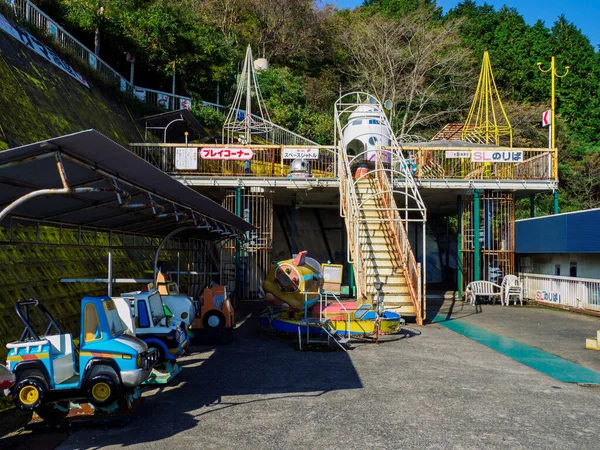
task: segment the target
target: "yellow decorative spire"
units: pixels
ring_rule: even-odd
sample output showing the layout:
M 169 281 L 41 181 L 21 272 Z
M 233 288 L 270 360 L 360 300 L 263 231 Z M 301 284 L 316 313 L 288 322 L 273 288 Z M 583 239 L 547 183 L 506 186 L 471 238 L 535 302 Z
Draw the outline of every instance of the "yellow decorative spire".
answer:
M 492 69 L 488 52 L 485 50 L 483 58 L 482 67 L 474 99 L 465 124 L 462 131 L 462 139 L 483 144 L 500 145 L 500 138 L 507 135 L 509 139 L 509 146 L 512 147 L 512 128 L 501 101 L 493 75 Z

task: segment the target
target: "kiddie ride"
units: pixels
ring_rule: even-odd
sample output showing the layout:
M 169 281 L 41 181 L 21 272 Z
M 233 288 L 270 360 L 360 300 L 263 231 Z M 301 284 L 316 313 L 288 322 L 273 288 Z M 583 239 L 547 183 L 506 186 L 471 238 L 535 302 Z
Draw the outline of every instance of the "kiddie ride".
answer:
M 14 404 L 21 409 L 34 411 L 43 419 L 53 421 L 61 420 L 67 416 L 72 405 L 82 408 L 79 402 L 87 402 L 93 414 L 120 412 L 130 412 L 137 406 L 139 395 L 138 387 L 147 379 L 158 355 L 139 339 L 125 335 L 126 328 L 119 316 L 114 301 L 108 297 L 86 297 L 82 299 L 80 347 L 76 349 L 71 334 L 64 333 L 46 308 L 37 300 L 17 301 L 15 311 L 25 328 L 19 340 L 7 344 L 8 352 L 7 361 L 8 369 L 15 375 L 16 383 L 4 393 L 13 397 Z M 41 333 L 34 328 L 34 323 L 47 322 L 45 330 Z
M 166 384 L 181 371 L 181 365 L 176 361 L 185 351 L 189 344 L 189 338 L 187 332 L 189 320 L 189 316 L 193 317 L 194 313 L 193 308 L 189 311 L 185 317 L 188 321 L 177 319 L 169 307 L 163 303 L 163 298 L 156 289 L 126 293 L 113 299 L 121 319 L 126 326 L 127 333 L 144 341 L 149 347 L 157 352 L 158 360 L 150 375 L 144 384 Z M 181 308 L 177 308 L 177 317 L 182 317 Z M 189 299 L 185 298 L 189 304 Z
M 234 309 L 225 285 L 221 286 L 214 283 L 204 287 L 198 301 L 192 302 L 189 297 L 179 291 L 179 285 L 174 281 L 169 281 L 159 272 L 157 276 L 157 288 L 163 299 L 164 304 L 173 312 L 174 317 L 180 317 L 187 320 L 186 324 L 190 330 L 190 341 L 196 344 L 226 344 L 233 341 L 233 330 L 235 326 Z M 188 314 L 188 302 L 191 306 Z
M 266 300 L 274 306 L 270 311 L 259 317 L 260 324 L 263 329 L 284 333 L 293 333 L 298 335 L 298 342 L 301 350 L 303 340 L 308 343 L 318 342 L 320 337 L 326 342 L 334 341 L 343 349 L 351 338 L 374 336 L 378 338 L 379 334 L 390 334 L 399 331 L 403 320 L 398 313 L 383 310 L 382 302 L 378 301 L 374 304 L 359 300 L 341 301 L 336 294 L 323 291 L 324 280 L 323 267 L 315 260 L 306 256 L 307 252 L 303 250 L 293 259 L 278 262 L 270 271 L 263 285 Z M 338 273 L 341 283 L 341 267 Z

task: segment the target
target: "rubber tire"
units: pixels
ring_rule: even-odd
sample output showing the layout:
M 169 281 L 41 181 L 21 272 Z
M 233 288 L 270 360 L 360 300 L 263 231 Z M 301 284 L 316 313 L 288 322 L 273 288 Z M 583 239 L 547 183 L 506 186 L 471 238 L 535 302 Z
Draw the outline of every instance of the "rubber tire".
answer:
M 225 328 L 226 320 L 225 315 L 219 310 L 214 309 L 206 312 L 202 319 L 204 329 L 209 329 L 216 330 Z M 218 318 L 219 322 L 216 326 L 211 326 L 209 323 L 209 319 L 213 317 Z
M 105 407 L 109 406 L 114 403 L 118 396 L 118 386 L 115 382 L 113 378 L 109 376 L 104 374 L 99 375 L 95 376 L 87 382 L 86 387 L 86 391 L 88 402 L 95 406 L 100 407 Z M 92 393 L 94 387 L 100 383 L 104 383 L 110 388 L 110 392 L 108 396 L 105 400 L 99 400 L 95 399 Z
M 36 414 L 45 421 L 50 422 L 59 422 L 66 418 L 70 411 L 70 401 L 57 401 L 55 402 L 51 402 L 43 403 L 36 408 L 35 411 Z M 54 407 L 58 406 L 59 408 Z
M 32 411 L 36 409 L 42 402 L 43 398 L 47 391 L 46 384 L 41 378 L 33 377 L 29 377 L 21 380 L 16 384 L 12 391 L 12 396 L 15 406 L 16 406 L 24 410 L 28 410 Z M 19 394 L 23 388 L 27 387 L 32 386 L 38 390 L 38 400 L 31 404 L 25 404 L 20 401 Z

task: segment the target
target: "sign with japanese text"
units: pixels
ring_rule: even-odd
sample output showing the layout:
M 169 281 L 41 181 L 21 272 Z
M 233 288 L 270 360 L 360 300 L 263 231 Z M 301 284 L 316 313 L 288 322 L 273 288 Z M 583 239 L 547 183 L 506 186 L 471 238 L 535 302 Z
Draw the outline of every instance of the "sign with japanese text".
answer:
M 142 102 L 145 102 L 146 98 L 146 90 L 142 88 L 134 88 L 134 94 L 137 99 Z
M 471 162 L 497 163 L 501 162 L 508 163 L 519 163 L 523 162 L 523 151 L 493 151 L 483 150 L 481 151 L 473 151 L 471 155 Z
M 471 152 L 469 151 L 446 151 L 444 156 L 448 159 L 459 159 L 470 158 L 471 156 Z
M 319 148 L 283 148 L 283 159 L 318 159 L 319 155 Z
M 254 155 L 253 150 L 249 148 L 214 148 L 206 147 L 200 149 L 200 158 L 207 160 L 251 160 Z
M 157 96 L 157 105 L 163 108 L 168 109 L 169 103 L 169 95 L 164 93 L 158 93 Z
M 44 44 L 33 35 L 20 27 L 16 27 L 9 23 L 4 16 L 0 13 L 0 29 L 19 41 L 38 54 L 65 72 L 85 86 L 89 88 L 90 87 L 82 75 L 77 72 L 55 52 L 49 47 Z
M 194 147 L 193 148 L 187 147 L 177 147 L 175 153 L 175 170 L 197 170 L 198 166 L 198 149 Z
M 535 297 L 536 301 L 540 301 L 552 303 L 560 303 L 560 293 L 554 292 L 550 292 L 542 290 L 543 291 L 536 291 L 536 293 Z
M 97 59 L 95 55 L 91 53 L 88 56 L 89 63 L 92 68 L 96 70 L 97 68 Z
M 186 109 L 191 110 L 192 106 L 191 101 L 191 99 L 184 98 L 180 98 L 180 109 Z

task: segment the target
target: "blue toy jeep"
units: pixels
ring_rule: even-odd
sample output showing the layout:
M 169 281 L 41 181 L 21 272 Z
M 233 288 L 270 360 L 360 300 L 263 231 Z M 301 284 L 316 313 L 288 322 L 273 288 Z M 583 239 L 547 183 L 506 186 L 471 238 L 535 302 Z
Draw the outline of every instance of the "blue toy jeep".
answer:
M 34 410 L 43 419 L 57 419 L 65 417 L 69 411 L 69 400 L 84 400 L 97 407 L 109 407 L 132 392 L 137 387 L 146 380 L 157 358 L 156 351 L 148 351 L 147 345 L 139 339 L 124 334 L 125 326 L 119 316 L 113 300 L 108 297 L 84 297 L 81 304 L 81 332 L 78 356 L 71 334 L 64 333 L 46 308 L 37 300 L 18 301 L 15 306 L 16 314 L 26 327 L 18 341 L 7 344 L 8 352 L 7 360 L 8 368 L 15 374 L 16 382 L 10 391 L 16 406 L 28 410 Z M 40 320 L 47 323 L 45 330 L 40 334 L 33 328 Z

